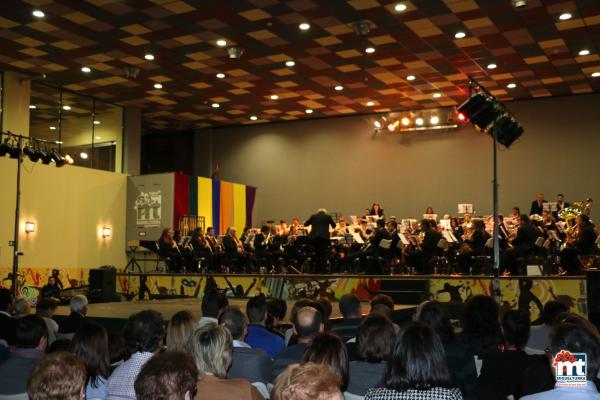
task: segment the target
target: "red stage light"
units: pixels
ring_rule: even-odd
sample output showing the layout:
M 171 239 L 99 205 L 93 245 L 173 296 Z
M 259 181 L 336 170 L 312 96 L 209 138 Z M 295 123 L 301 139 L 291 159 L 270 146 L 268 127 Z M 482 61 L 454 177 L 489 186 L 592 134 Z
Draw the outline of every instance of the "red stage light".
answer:
M 461 112 L 460 111 L 457 115 L 458 120 L 461 121 L 466 121 L 467 118 L 466 118 L 465 114 L 464 114 Z

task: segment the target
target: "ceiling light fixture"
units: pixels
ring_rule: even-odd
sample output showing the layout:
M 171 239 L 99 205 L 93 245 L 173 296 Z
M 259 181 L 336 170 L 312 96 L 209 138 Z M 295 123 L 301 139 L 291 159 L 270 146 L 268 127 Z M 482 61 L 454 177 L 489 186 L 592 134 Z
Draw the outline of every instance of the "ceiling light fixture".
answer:
M 160 83 L 156 83 L 152 86 L 156 89 L 162 89 L 163 87 L 164 86 Z
M 270 99 L 273 100 L 278 100 L 279 98 L 279 96 L 275 94 L 274 94 L 270 96 Z
M 259 120 L 258 119 L 258 117 L 254 115 L 251 115 L 249 119 L 253 121 Z
M 237 59 L 241 57 L 244 53 L 244 51 L 245 51 L 243 47 L 236 46 L 232 46 L 232 47 L 227 48 L 227 52 L 230 59 Z
M 493 63 L 491 63 L 487 65 L 487 69 L 491 69 L 489 70 L 495 69 L 497 68 L 497 64 Z
M 424 123 L 424 121 L 422 117 L 419 117 L 415 119 L 415 124 L 419 126 L 422 126 Z
M 67 111 L 71 110 L 71 106 L 67 105 L 65 105 L 61 108 L 63 108 L 63 110 Z
M 88 66 L 83 66 L 81 69 L 81 71 L 85 73 L 89 73 L 91 72 L 91 68 L 87 67 Z
M 374 106 L 374 102 L 372 101 L 368 101 L 366 104 L 366 106 L 370 107 L 373 106 Z
M 373 47 L 367 47 L 365 50 L 365 51 L 367 54 L 371 54 L 375 52 L 375 48 Z
M 416 79 L 417 78 L 413 75 L 410 75 L 405 78 L 409 81 L 412 81 Z
M 306 109 L 305 112 L 307 114 L 312 114 L 313 112 L 313 110 L 311 109 Z
M 212 103 L 211 106 L 213 108 L 219 108 L 220 106 L 220 104 L 218 103 Z
M 398 12 L 402 12 L 406 10 L 407 8 L 406 4 L 402 3 L 399 3 L 395 5 L 394 10 Z
M 217 46 L 222 47 L 226 46 L 227 45 L 227 41 L 223 39 L 220 39 L 216 41 Z
M 559 15 L 559 20 L 564 21 L 568 20 L 572 18 L 572 14 L 570 13 L 563 13 Z
M 409 126 L 411 122 L 410 118 L 409 118 L 405 116 L 401 120 L 402 125 L 405 126 Z
M 341 85 L 338 85 L 333 88 L 337 91 L 341 91 L 345 88 Z
M 516 87 L 517 85 L 514 83 L 510 83 L 505 86 L 509 89 L 512 89 Z
M 580 55 L 578 56 L 586 56 L 590 54 L 590 51 L 587 49 L 583 49 L 581 50 L 580 50 L 578 54 Z
M 35 105 L 29 105 L 29 109 L 35 109 L 38 107 Z
M 527 6 L 527 0 L 512 0 L 512 3 L 515 8 L 522 8 Z
M 88 154 L 84 152 L 82 152 L 81 151 L 80 156 L 82 159 L 86 159 L 88 158 Z
M 49 129 L 52 130 L 56 130 L 56 127 L 54 126 L 50 126 Z
M 299 29 L 305 31 L 309 30 L 310 28 L 310 24 L 306 23 L 302 23 L 299 25 Z
M 153 61 L 155 58 L 154 54 L 148 53 L 144 55 L 144 58 L 149 61 Z
M 288 67 L 292 67 L 295 66 L 295 62 L 293 60 L 290 60 L 286 61 L 285 65 Z
M 455 33 L 454 37 L 457 39 L 461 39 L 465 37 L 466 37 L 466 33 L 461 31 L 460 31 L 456 33 Z
M 440 93 L 434 93 L 433 96 L 433 98 L 438 98 L 442 97 L 442 94 Z
M 217 72 L 216 77 L 220 79 L 224 79 L 225 78 L 225 74 L 223 73 L 218 73 Z
M 430 123 L 431 125 L 435 125 L 439 124 L 439 117 L 436 115 L 434 115 L 430 117 Z
M 595 78 L 597 77 L 600 77 L 600 71 L 595 71 L 597 72 L 594 72 L 590 75 Z
M 38 18 L 42 18 L 45 17 L 45 13 L 42 11 L 37 9 L 32 12 L 32 15 Z

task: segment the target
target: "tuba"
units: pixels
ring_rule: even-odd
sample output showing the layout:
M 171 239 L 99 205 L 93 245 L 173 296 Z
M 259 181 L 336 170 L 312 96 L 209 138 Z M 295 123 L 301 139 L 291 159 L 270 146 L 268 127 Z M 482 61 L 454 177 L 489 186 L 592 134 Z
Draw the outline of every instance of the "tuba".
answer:
M 559 210 L 558 217 L 566 221 L 567 226 L 566 231 L 568 235 L 572 235 L 574 230 L 575 224 L 575 219 L 583 213 L 585 209 L 584 202 L 573 202 L 570 207 L 567 207 L 560 211 Z

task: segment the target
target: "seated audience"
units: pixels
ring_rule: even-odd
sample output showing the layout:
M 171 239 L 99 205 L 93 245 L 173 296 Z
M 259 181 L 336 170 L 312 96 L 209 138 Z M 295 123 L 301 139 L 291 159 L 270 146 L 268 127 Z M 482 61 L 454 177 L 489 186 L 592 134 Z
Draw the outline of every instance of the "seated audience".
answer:
M 162 346 L 165 333 L 163 316 L 159 312 L 152 310 L 147 310 L 136 313 L 130 316 L 126 324 L 123 334 L 127 349 L 132 356 L 113 371 L 108 381 L 107 392 L 107 400 L 117 400 L 136 399 L 135 392 L 134 383 L 140 370 L 143 366 Z
M 557 301 L 548 301 L 544 306 L 540 316 L 541 324 L 532 326 L 531 329 L 529 339 L 525 348 L 543 352 L 548 347 L 550 331 L 555 319 L 560 313 L 567 312 L 568 308 L 564 304 Z
M 509 310 L 502 319 L 502 329 L 504 336 L 504 344 L 495 349 L 488 352 L 484 357 L 480 375 L 477 381 L 476 394 L 477 399 L 503 400 L 510 396 L 519 399 L 521 395 L 521 389 L 519 383 L 523 372 L 529 366 L 530 358 L 523 350 L 529 337 L 530 325 L 529 311 Z
M 285 300 L 273 298 L 268 300 L 267 303 L 268 317 L 266 323 L 267 328 L 272 332 L 276 333 L 282 337 L 284 337 L 285 330 L 290 326 L 288 325 L 282 324 L 285 319 L 287 311 L 287 304 Z
M 88 321 L 86 317 L 87 312 L 88 300 L 86 296 L 82 295 L 74 295 L 70 301 L 70 307 L 71 311 L 70 315 L 61 322 L 59 326 L 58 338 L 64 338 L 71 339 L 77 330 Z
M 287 367 L 277 378 L 274 383 L 271 393 L 271 400 L 343 400 L 344 398 L 340 390 L 341 383 L 341 379 L 328 365 L 312 363 L 307 363 L 303 364 L 294 364 Z
M 376 313 L 382 315 L 386 317 L 393 322 L 394 302 L 392 298 L 388 295 L 384 294 L 378 294 L 373 297 L 370 302 L 370 314 Z M 394 328 L 397 335 L 400 331 L 400 327 L 394 323 Z
M 447 367 L 443 345 L 438 335 L 428 325 L 418 322 L 414 322 L 402 330 L 396 341 L 391 358 L 387 366 L 384 378 L 384 388 L 371 388 L 366 392 L 365 400 L 427 399 L 444 400 L 459 400 L 463 399 L 460 389 L 454 384 L 452 377 Z
M 272 366 L 272 361 L 266 353 L 261 349 L 252 349 L 244 340 L 247 333 L 248 321 L 246 317 L 239 308 L 230 306 L 221 315 L 218 323 L 228 329 L 233 339 L 232 362 L 227 374 L 227 378 L 232 379 L 238 378 L 245 379 L 252 383 L 259 382 L 266 384 L 270 381 Z
M 285 345 L 284 341 L 279 335 L 269 331 L 265 325 L 267 318 L 267 303 L 264 295 L 258 295 L 248 300 L 246 307 L 246 313 L 250 323 L 247 329 L 246 343 L 253 348 L 258 348 L 264 350 L 272 359 Z
M 188 310 L 184 310 L 176 313 L 170 319 L 167 330 L 166 337 L 167 350 L 172 351 L 185 351 L 186 345 L 188 340 L 198 323 L 198 319 Z
M 587 361 L 585 370 L 587 380 L 585 386 L 563 386 L 557 383 L 554 389 L 523 397 L 522 400 L 540 400 L 573 399 L 600 400 L 600 394 L 594 382 L 597 378 L 600 368 L 600 342 L 598 336 L 582 324 L 563 323 L 553 326 L 550 339 L 550 346 L 548 354 L 549 360 L 554 376 L 556 376 L 555 367 L 553 361 L 557 354 L 564 350 L 573 353 L 585 353 Z
M 459 342 L 468 347 L 472 353 L 480 359 L 488 352 L 496 349 L 502 342 L 502 338 L 499 319 L 499 306 L 492 297 L 483 295 L 475 295 L 467 301 L 463 316 L 462 325 L 462 331 L 459 335 Z
M 204 324 L 194 331 L 188 343 L 188 351 L 194 356 L 199 374 L 199 380 L 197 384 L 197 394 L 194 399 L 201 400 L 227 400 L 231 399 L 242 400 L 259 400 L 263 399 L 258 390 L 245 379 L 226 379 L 227 369 L 231 366 L 232 356 L 232 336 L 225 327 L 209 323 Z
M 193 358 L 189 354 L 179 351 L 166 351 L 155 355 L 143 366 L 134 384 L 137 400 L 191 400 L 194 396 L 195 391 L 198 378 L 198 371 Z
M 468 396 L 474 391 L 477 377 L 477 372 L 473 353 L 464 345 L 458 342 L 455 332 L 442 304 L 437 301 L 428 301 L 421 304 L 418 308 L 416 314 L 416 320 L 427 324 L 439 335 L 445 350 L 448 369 L 461 390 L 464 396 Z
M 324 331 L 327 332 L 330 330 L 330 321 L 331 315 L 333 310 L 331 302 L 326 298 L 319 298 L 315 303 L 315 308 L 320 311 L 323 319 L 324 327 Z
M 91 323 L 87 323 L 80 328 L 75 334 L 71 343 L 71 351 L 82 359 L 85 365 L 87 372 L 87 376 L 85 390 L 85 395 L 87 399 L 105 399 L 107 382 L 110 374 L 108 343 L 108 336 L 105 328 L 99 324 Z
M 48 330 L 48 345 L 51 345 L 56 339 L 58 332 L 59 327 L 56 321 L 52 318 L 56 311 L 59 304 L 57 300 L 53 298 L 41 298 L 38 302 L 36 306 L 36 314 L 44 319 Z
M 13 297 L 10 291 L 5 288 L 0 288 L 0 339 L 5 341 L 9 345 L 16 345 L 16 327 L 17 321 L 12 317 L 11 313 L 13 309 Z
M 344 343 L 351 339 L 356 337 L 357 331 L 361 323 L 361 303 L 357 296 L 353 294 L 345 294 L 339 301 L 338 306 L 343 318 L 342 320 L 334 324 L 332 328 L 332 332 L 338 335 L 342 339 Z
M 344 344 L 338 336 L 326 333 L 321 333 L 316 335 L 305 351 L 302 361 L 306 363 L 309 362 L 328 365 L 340 377 L 342 382 L 341 387 L 342 391 L 345 390 L 348 384 L 348 377 L 349 361 L 348 352 Z
M 16 299 L 13 307 L 14 311 L 14 318 L 18 319 L 31 314 L 31 308 L 29 302 L 24 298 L 20 297 Z
M 108 345 L 109 349 L 110 365 L 111 373 L 128 358 L 127 350 L 125 344 L 124 338 L 122 333 L 108 332 Z
M 77 356 L 68 352 L 55 352 L 44 357 L 33 367 L 27 383 L 27 393 L 30 400 L 79 400 L 85 398 L 85 393 L 86 369 L 82 360 Z
M 355 395 L 364 396 L 369 389 L 377 386 L 384 374 L 386 369 L 387 361 L 390 356 L 396 340 L 396 334 L 392 322 L 387 318 L 378 314 L 374 314 L 366 317 L 359 326 L 357 336 L 357 359 L 350 362 L 349 371 L 349 382 L 346 391 Z
M 30 315 L 17 320 L 16 335 L 16 348 L 12 353 L 10 358 L 0 365 L 0 395 L 8 395 L 25 393 L 27 389 L 27 379 L 33 367 L 44 355 L 47 343 L 47 330 L 46 325 L 42 318 L 35 315 Z
M 202 317 L 200 318 L 199 325 L 202 325 L 203 323 L 210 322 L 217 324 L 219 316 L 223 311 L 229 304 L 226 296 L 221 290 L 216 289 L 205 292 L 205 293 L 202 299 L 202 303 L 201 307 L 202 313 Z
M 313 302 L 311 299 L 305 298 L 301 298 L 296 301 L 292 307 L 290 315 L 290 321 L 292 324 L 296 317 L 298 311 L 302 308 L 307 306 L 311 306 Z M 291 344 L 295 344 L 297 339 L 294 335 L 293 327 L 289 327 L 285 332 L 284 337 L 285 341 L 285 345 L 288 346 Z
M 272 378 L 275 379 L 277 375 L 283 371 L 288 365 L 302 361 L 305 349 L 318 332 L 323 332 L 323 325 L 321 315 L 314 307 L 307 306 L 299 310 L 296 315 L 296 319 L 293 322 L 293 326 L 294 334 L 297 335 L 297 343 L 281 350 L 276 356 L 273 363 L 273 371 Z

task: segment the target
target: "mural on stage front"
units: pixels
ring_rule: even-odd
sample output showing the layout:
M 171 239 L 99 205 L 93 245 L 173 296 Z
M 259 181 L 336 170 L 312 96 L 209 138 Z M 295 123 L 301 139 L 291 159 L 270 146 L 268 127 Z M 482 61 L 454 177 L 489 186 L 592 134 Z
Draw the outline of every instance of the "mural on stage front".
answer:
M 47 284 L 49 278 L 54 277 L 59 286 L 64 290 L 70 289 L 74 290 L 87 286 L 89 275 L 89 269 L 77 268 L 24 268 L 19 270 L 17 277 L 17 291 L 19 296 L 27 299 L 31 305 L 35 305 L 42 287 Z M 12 269 L 6 268 L 0 268 L 1 286 L 10 290 L 12 283 Z

